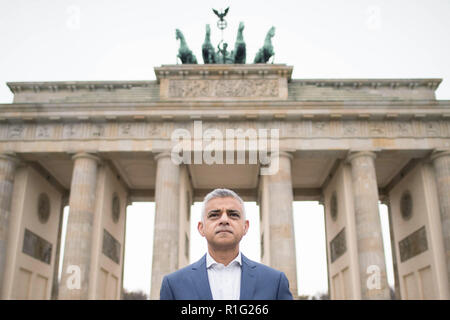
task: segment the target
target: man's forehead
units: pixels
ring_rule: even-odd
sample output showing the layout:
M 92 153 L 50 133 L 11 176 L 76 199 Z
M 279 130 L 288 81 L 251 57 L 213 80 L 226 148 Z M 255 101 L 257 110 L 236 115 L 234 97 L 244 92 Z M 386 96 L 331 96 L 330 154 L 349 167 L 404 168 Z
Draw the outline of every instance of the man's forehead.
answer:
M 225 197 L 221 198 L 214 198 L 207 202 L 206 206 L 207 212 L 211 210 L 218 209 L 224 207 L 228 209 L 235 209 L 240 211 L 242 210 L 242 206 L 240 202 L 236 199 L 232 197 Z

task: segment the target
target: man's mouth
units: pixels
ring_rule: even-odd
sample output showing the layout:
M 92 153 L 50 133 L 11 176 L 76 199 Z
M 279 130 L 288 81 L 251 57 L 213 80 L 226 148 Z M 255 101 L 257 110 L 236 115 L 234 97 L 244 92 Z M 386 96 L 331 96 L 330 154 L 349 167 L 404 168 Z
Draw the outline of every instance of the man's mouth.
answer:
M 217 233 L 216 234 L 224 232 L 227 233 L 231 233 L 232 235 L 233 232 L 229 230 L 219 230 L 215 232 Z

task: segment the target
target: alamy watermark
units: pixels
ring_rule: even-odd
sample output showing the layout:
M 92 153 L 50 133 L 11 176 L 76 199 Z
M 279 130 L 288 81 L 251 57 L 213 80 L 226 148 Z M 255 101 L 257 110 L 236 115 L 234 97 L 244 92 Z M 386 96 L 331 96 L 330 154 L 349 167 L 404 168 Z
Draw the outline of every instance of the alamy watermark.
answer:
M 272 175 L 278 172 L 279 164 L 279 129 L 257 129 L 249 128 L 244 131 L 243 129 L 225 129 L 225 133 L 217 128 L 209 128 L 204 131 L 202 121 L 194 121 L 193 130 L 193 138 L 189 130 L 181 128 L 176 129 L 172 132 L 171 139 L 174 145 L 171 151 L 171 159 L 176 164 L 255 164 L 261 164 L 261 175 Z M 248 163 L 246 160 L 248 155 Z
M 66 8 L 67 17 L 66 22 L 66 27 L 70 30 L 79 30 L 81 25 L 81 10 L 79 6 L 75 5 L 71 5 Z
M 366 12 L 367 16 L 365 22 L 368 29 L 373 31 L 380 30 L 382 27 L 382 20 L 381 9 L 380 7 L 375 5 L 370 5 L 372 6 L 367 7 Z
M 67 289 L 72 290 L 77 290 L 81 289 L 81 268 L 77 265 L 69 265 L 66 272 L 68 275 L 66 281 L 66 285 Z
M 381 288 L 381 270 L 379 266 L 377 265 L 371 265 L 367 267 L 366 272 L 368 275 L 367 282 L 366 280 L 367 289 L 372 290 L 380 290 Z

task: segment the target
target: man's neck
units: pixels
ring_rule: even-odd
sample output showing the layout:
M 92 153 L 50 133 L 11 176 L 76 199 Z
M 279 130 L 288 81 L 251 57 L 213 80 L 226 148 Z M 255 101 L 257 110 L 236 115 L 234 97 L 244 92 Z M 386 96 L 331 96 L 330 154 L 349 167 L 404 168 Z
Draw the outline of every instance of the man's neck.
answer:
M 208 251 L 211 257 L 217 262 L 222 264 L 226 266 L 238 256 L 239 252 L 239 247 L 233 249 L 225 250 L 215 250 L 209 247 Z

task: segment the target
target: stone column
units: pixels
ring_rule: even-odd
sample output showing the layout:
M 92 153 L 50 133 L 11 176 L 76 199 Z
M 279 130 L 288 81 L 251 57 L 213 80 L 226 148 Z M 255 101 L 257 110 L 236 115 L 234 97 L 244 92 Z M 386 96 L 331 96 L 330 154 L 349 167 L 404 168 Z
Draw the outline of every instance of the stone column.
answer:
M 11 202 L 12 202 L 15 173 L 19 161 L 14 154 L 8 154 L 4 153 L 0 155 L 0 296 L 2 293 L 4 280 L 4 276 L 6 264 L 7 247 L 10 213 L 11 215 Z
M 271 155 L 272 164 L 276 156 L 278 158 L 279 169 L 275 174 L 267 175 L 264 186 L 268 188 L 268 205 L 269 227 L 269 234 L 270 266 L 285 273 L 288 278 L 291 292 L 294 296 L 298 296 L 297 286 L 296 257 L 295 243 L 293 221 L 293 191 L 291 173 L 291 161 L 293 157 L 291 154 L 282 151 Z
M 267 185 L 268 175 L 260 175 L 259 195 L 259 199 L 260 219 L 261 220 L 260 227 L 261 262 L 264 264 L 270 265 L 270 228 L 269 230 L 270 224 L 269 217 L 270 213 L 268 208 L 269 198 Z
M 67 194 L 61 196 L 61 201 L 60 218 L 58 226 L 58 230 L 57 241 L 55 251 L 55 261 L 53 270 L 53 281 L 51 295 L 51 300 L 57 300 L 58 298 L 59 283 L 58 272 L 59 274 L 60 257 L 62 241 L 62 231 L 64 216 L 64 209 L 68 204 L 69 199 Z
M 396 241 L 394 235 L 394 229 L 392 219 L 392 214 L 390 202 L 390 199 L 386 199 L 384 202 L 388 209 L 389 228 L 390 230 L 391 249 L 393 265 L 393 270 L 395 286 L 394 291 L 396 300 L 401 300 L 400 279 L 399 280 L 398 268 L 397 264 Z
M 440 152 L 434 152 L 431 157 L 435 170 L 439 203 L 443 239 L 444 241 L 444 247 L 446 255 L 446 263 L 449 286 L 450 289 L 450 151 L 442 151 Z
M 154 237 L 151 292 L 150 299 L 159 299 L 162 280 L 165 275 L 177 270 L 179 266 L 178 256 L 179 234 L 179 195 L 180 173 L 180 167 L 172 161 L 170 152 L 164 152 L 155 156 L 155 161 L 157 162 L 155 192 L 155 216 Z
M 93 235 L 93 225 L 95 208 L 98 166 L 100 159 L 92 154 L 84 153 L 79 153 L 73 156 L 74 163 L 70 194 L 69 203 L 70 208 L 66 235 L 64 257 L 62 275 L 59 290 L 59 299 L 71 299 L 75 300 L 82 299 L 88 299 L 89 286 L 93 285 L 89 279 L 91 263 L 91 251 Z
M 353 152 L 348 156 L 348 161 L 351 165 L 351 169 L 354 199 L 355 220 L 361 290 L 361 299 L 390 299 L 389 289 L 387 281 L 385 259 L 378 205 L 379 197 L 374 163 L 375 155 L 373 152 Z

